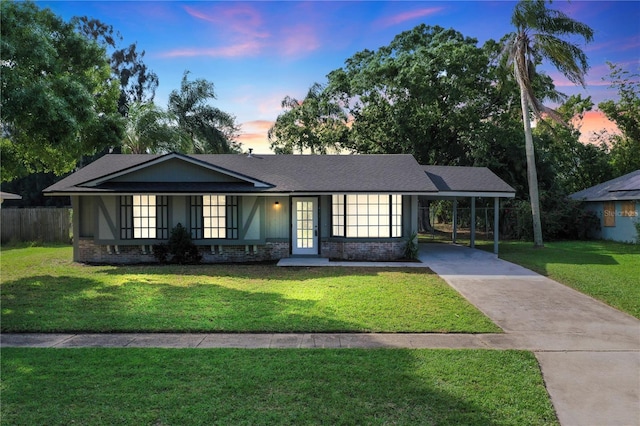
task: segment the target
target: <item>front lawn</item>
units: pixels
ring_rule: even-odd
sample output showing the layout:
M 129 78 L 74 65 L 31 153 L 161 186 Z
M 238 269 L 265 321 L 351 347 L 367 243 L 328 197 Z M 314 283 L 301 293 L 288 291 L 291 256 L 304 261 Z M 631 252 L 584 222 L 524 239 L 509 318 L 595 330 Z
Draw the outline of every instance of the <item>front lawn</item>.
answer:
M 268 265 L 129 266 L 90 266 L 73 263 L 71 247 L 24 247 L 20 248 L 3 248 L 1 255 L 1 331 L 6 332 L 456 332 L 464 333 L 501 332 L 498 328 L 436 275 L 425 269 L 327 268 L 280 268 Z
M 535 358 L 531 353 L 518 351 L 387 350 L 321 349 L 304 350 L 180 349 L 72 349 L 2 348 L 2 424 L 92 425 L 115 424 L 147 425 L 192 424 L 304 424 L 351 425 L 355 424 L 486 425 L 558 425 Z
M 640 245 L 625 244 L 607 241 L 580 241 L 546 242 L 544 249 L 534 249 L 531 242 L 509 241 L 500 243 L 500 258 L 520 265 L 560 282 L 640 319 Z M 492 245 L 482 242 L 480 246 L 492 251 Z

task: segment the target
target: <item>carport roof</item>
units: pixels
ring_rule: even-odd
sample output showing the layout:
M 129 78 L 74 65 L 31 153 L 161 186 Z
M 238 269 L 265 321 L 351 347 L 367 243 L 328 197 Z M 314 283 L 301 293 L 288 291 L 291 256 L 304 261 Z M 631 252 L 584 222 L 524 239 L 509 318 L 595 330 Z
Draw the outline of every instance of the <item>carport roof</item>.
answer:
M 515 197 L 515 191 L 512 187 L 496 175 L 489 169 L 485 167 L 440 166 L 432 165 L 423 165 L 422 167 L 426 174 L 437 189 L 437 194 L 449 196 L 504 197 Z

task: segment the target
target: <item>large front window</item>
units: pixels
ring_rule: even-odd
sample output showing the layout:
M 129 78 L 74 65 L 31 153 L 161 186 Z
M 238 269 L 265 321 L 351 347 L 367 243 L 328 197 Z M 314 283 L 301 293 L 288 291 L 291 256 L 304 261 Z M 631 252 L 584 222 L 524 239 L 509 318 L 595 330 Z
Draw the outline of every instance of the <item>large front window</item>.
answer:
M 120 196 L 120 239 L 168 239 L 168 196 L 144 195 Z
M 385 238 L 402 236 L 402 196 L 397 194 L 339 194 L 332 196 L 332 235 L 353 238 Z
M 191 196 L 190 212 L 191 216 L 191 230 L 192 238 L 197 239 L 238 239 L 238 199 L 236 196 L 214 195 L 206 195 L 204 196 Z

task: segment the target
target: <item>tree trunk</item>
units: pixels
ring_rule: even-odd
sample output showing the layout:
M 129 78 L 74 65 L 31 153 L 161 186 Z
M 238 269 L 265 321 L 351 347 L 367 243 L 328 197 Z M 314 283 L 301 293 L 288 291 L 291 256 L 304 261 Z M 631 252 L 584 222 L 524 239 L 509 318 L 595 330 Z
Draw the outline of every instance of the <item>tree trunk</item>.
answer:
M 539 248 L 544 247 L 542 235 L 539 198 L 538 183 L 534 148 L 527 99 L 525 90 L 521 85 L 520 89 L 525 137 L 525 145 L 527 165 L 527 171 L 530 200 L 533 223 L 534 247 Z

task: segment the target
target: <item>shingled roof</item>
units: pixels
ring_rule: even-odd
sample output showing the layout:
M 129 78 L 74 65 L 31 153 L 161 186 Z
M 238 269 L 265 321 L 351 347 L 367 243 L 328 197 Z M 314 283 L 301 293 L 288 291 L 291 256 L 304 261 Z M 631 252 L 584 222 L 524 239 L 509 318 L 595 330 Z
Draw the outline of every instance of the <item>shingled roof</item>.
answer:
M 640 200 L 640 169 L 630 173 L 583 190 L 570 195 L 570 198 L 586 201 L 604 201 L 627 200 Z
M 104 156 L 44 190 L 46 194 L 53 195 L 139 193 L 273 193 L 369 193 L 374 192 L 453 196 L 495 196 L 512 197 L 516 191 L 485 167 L 420 166 L 412 155 L 240 155 L 236 154 L 216 155 L 187 155 L 172 153 L 163 155 L 132 155 L 112 154 Z M 171 164 L 186 164 L 198 170 L 229 177 L 228 182 L 204 177 L 205 173 L 195 174 L 185 180 L 172 179 Z M 162 167 L 165 162 L 166 173 L 159 173 L 167 178 L 142 181 L 134 179 L 135 173 L 155 167 Z
M 287 193 L 385 192 L 414 193 L 436 192 L 437 188 L 427 177 L 412 155 L 254 155 L 250 156 L 233 154 L 223 155 L 184 155 L 175 153 L 163 155 L 133 155 L 111 154 L 101 158 L 43 191 L 48 194 L 61 194 L 137 192 L 150 191 L 158 193 L 190 192 Z M 117 177 L 169 159 L 180 159 L 237 178 L 238 183 L 216 182 L 120 182 L 110 177 Z
M 473 195 L 475 193 L 488 193 L 505 194 L 505 196 L 514 196 L 515 190 L 486 167 L 439 166 L 429 165 L 421 166 L 436 187 L 439 194 L 452 193 Z

